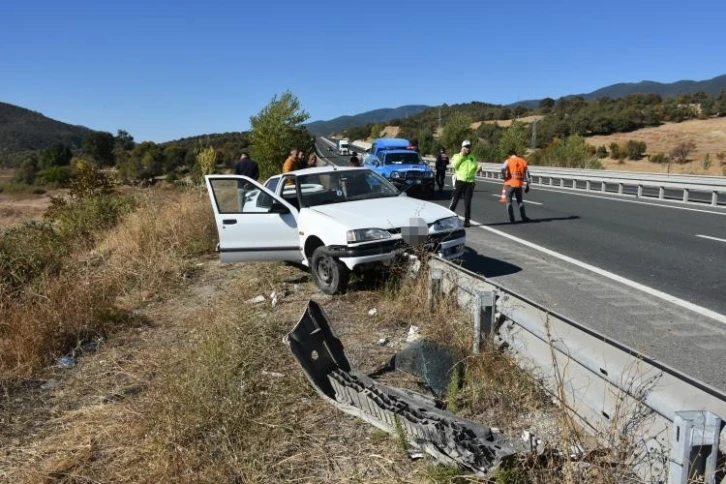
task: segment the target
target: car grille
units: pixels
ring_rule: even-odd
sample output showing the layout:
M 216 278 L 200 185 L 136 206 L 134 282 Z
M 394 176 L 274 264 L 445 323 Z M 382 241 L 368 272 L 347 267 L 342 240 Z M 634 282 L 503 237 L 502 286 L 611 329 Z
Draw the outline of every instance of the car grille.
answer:
M 419 171 L 411 170 L 403 173 L 405 178 L 414 179 L 420 179 L 424 177 L 424 171 Z

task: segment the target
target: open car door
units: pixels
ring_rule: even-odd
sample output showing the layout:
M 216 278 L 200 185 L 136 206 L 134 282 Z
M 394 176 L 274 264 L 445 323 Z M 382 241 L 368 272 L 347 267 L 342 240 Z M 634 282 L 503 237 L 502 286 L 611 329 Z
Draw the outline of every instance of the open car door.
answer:
M 221 262 L 232 262 L 282 260 L 296 262 L 301 262 L 303 258 L 297 226 L 298 210 L 289 203 L 250 178 L 236 175 L 206 175 L 205 179 L 218 230 L 220 258 Z

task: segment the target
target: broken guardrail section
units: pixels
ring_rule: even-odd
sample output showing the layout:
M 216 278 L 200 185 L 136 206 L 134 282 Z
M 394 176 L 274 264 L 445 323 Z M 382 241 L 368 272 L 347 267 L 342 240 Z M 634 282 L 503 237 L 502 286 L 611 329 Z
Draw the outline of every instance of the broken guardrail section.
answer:
M 310 300 L 304 314 L 289 334 L 284 337 L 284 341 L 316 390 L 323 398 L 344 412 L 358 417 L 380 429 L 394 435 L 403 432 L 409 445 L 427 453 L 442 463 L 457 466 L 479 475 L 489 474 L 491 470 L 523 449 L 519 449 L 503 435 L 494 432 L 487 426 L 458 417 L 435 407 L 431 400 L 412 391 L 385 386 L 358 372 L 352 368 L 344 352 L 342 343 L 335 335 L 326 314 L 317 302 Z

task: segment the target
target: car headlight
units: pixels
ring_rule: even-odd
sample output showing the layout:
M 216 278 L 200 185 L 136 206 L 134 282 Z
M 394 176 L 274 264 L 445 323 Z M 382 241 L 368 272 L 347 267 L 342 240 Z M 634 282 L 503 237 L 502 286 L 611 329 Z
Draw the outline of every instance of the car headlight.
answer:
M 433 178 L 434 176 L 434 175 L 433 171 L 428 171 L 424 172 L 424 177 L 427 178 Z
M 383 229 L 373 228 L 366 229 L 347 230 L 347 239 L 348 243 L 357 243 L 391 238 L 391 233 Z
M 401 178 L 401 174 L 397 171 L 393 171 L 390 176 L 391 178 L 395 178 L 396 179 Z
M 461 220 L 457 217 L 451 217 L 443 219 L 437 221 L 432 225 L 432 229 L 434 232 L 449 231 L 456 230 L 462 228 Z

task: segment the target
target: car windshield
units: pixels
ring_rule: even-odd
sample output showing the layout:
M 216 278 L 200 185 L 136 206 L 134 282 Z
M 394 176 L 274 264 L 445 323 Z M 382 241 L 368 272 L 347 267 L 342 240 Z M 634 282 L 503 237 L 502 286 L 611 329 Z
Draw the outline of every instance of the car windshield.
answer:
M 422 161 L 418 153 L 414 152 L 405 152 L 401 153 L 386 153 L 385 156 L 384 161 L 386 165 L 415 164 L 421 164 Z
M 298 176 L 297 181 L 302 188 L 300 197 L 302 206 L 310 207 L 320 205 L 396 196 L 400 193 L 393 185 L 384 178 L 368 169 L 348 170 L 329 171 Z

